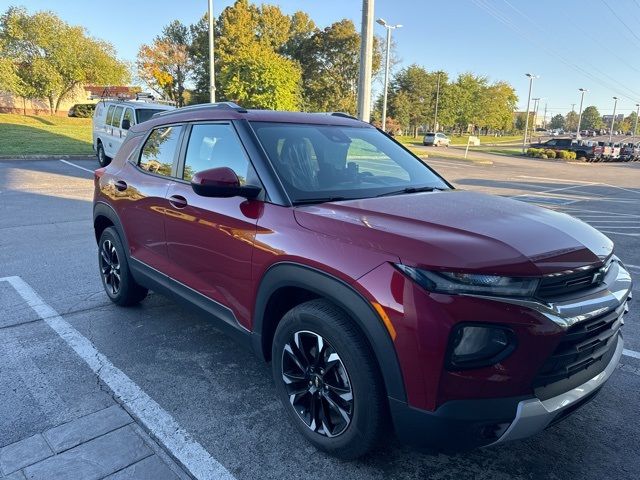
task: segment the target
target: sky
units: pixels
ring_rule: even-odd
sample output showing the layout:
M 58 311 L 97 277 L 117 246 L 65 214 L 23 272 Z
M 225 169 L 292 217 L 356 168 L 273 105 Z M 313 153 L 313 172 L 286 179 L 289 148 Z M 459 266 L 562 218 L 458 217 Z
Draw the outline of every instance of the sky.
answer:
M 376 18 L 382 17 L 390 23 L 404 25 L 393 32 L 397 55 L 402 62 L 395 69 L 416 63 L 430 70 L 445 70 L 452 78 L 466 71 L 486 76 L 492 81 L 505 80 L 514 87 L 519 98 L 518 110 L 526 109 L 529 82 L 525 74 L 529 72 L 539 76 L 533 83 L 532 98 L 540 98 L 539 115 L 547 108 L 547 117 L 577 109 L 580 99 L 579 88 L 587 88 L 584 105 L 596 105 L 602 114 L 613 113 L 613 96 L 619 97 L 617 113 L 629 114 L 640 101 L 640 0 L 375 0 Z M 207 0 L 111 0 L 104 2 L 73 0 L 0 0 L 0 12 L 12 5 L 24 5 L 29 11 L 52 10 L 68 23 L 84 26 L 91 35 L 108 41 L 114 45 L 120 58 L 134 62 L 140 44 L 150 43 L 166 24 L 177 18 L 186 24 L 195 23 L 207 10 Z M 360 30 L 362 2 L 358 0 L 269 0 L 288 14 L 303 9 L 322 28 L 343 18 L 352 19 Z M 217 15 L 234 0 L 214 0 L 214 10 Z M 375 23 L 375 34 L 385 35 L 384 28 Z

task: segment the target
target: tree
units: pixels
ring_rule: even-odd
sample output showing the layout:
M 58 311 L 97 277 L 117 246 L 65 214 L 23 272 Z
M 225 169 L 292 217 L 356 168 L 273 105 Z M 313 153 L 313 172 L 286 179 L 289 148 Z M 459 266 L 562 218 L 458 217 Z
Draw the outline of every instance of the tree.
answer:
M 512 86 L 505 82 L 497 82 L 491 85 L 481 87 L 479 94 L 480 96 L 479 102 L 482 109 L 474 123 L 479 127 L 485 130 L 485 133 L 497 130 L 502 131 L 510 129 L 515 108 L 518 98 Z
M 254 44 L 239 51 L 223 65 L 220 72 L 222 91 L 224 97 L 249 108 L 258 108 L 280 110 L 299 110 L 301 101 L 300 90 L 300 82 L 301 72 L 297 63 L 277 54 L 266 46 L 258 44 Z
M 22 89 L 31 98 L 47 98 L 52 115 L 57 112 L 62 102 L 79 86 L 87 84 L 117 84 L 129 81 L 128 65 L 116 59 L 114 48 L 106 42 L 90 37 L 82 27 L 70 26 L 51 12 L 39 12 L 29 15 L 25 9 L 10 7 L 0 18 L 0 57 L 11 62 Z
M 162 35 L 156 37 L 151 45 L 141 45 L 137 60 L 138 75 L 146 84 L 159 94 L 176 102 L 177 106 L 184 106 L 185 81 L 189 78 L 192 72 L 192 68 L 189 55 L 190 35 L 189 29 L 178 20 L 175 20 L 163 29 Z
M 435 74 L 426 71 L 423 67 L 414 64 L 399 71 L 392 79 L 388 96 L 388 114 L 393 117 L 411 130 L 415 136 L 419 127 L 430 122 L 433 118 L 433 105 L 437 79 Z
M 589 106 L 584 109 L 582 116 L 582 119 L 580 129 L 586 129 L 593 130 L 602 128 L 604 125 L 602 118 L 598 110 L 595 106 Z
M 360 36 L 352 21 L 344 19 L 316 32 L 301 42 L 298 50 L 291 52 L 293 58 L 299 62 L 302 69 L 303 91 L 303 106 L 304 110 L 321 111 L 342 111 L 355 114 L 357 99 L 357 83 L 359 72 L 359 60 Z M 375 48 L 373 62 L 373 72 L 377 72 L 380 66 L 380 60 L 379 49 Z
M 563 129 L 565 126 L 565 118 L 562 114 L 558 114 L 554 116 L 550 120 L 549 124 L 549 128 L 552 129 Z
M 638 120 L 637 113 L 633 111 L 630 115 L 625 118 L 625 122 L 627 122 L 629 126 L 628 130 L 624 130 L 627 131 L 631 131 L 633 136 L 637 134 L 637 132 L 633 130 L 636 128 L 637 120 Z
M 565 122 L 564 129 L 571 132 L 575 132 L 577 130 L 578 126 L 579 115 L 574 111 L 573 110 L 569 112 L 568 112 L 565 117 Z

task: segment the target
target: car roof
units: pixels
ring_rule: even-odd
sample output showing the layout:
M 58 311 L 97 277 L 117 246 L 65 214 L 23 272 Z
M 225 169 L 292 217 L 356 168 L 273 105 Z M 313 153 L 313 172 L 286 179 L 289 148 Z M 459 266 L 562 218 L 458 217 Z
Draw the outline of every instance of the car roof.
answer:
M 224 103 L 222 104 L 202 104 L 185 107 L 157 114 L 149 120 L 131 128 L 140 131 L 147 130 L 154 127 L 172 123 L 203 121 L 228 120 L 243 120 L 263 122 L 307 124 L 362 127 L 374 128 L 373 126 L 341 112 L 314 113 L 251 109 L 245 109 L 232 103 Z

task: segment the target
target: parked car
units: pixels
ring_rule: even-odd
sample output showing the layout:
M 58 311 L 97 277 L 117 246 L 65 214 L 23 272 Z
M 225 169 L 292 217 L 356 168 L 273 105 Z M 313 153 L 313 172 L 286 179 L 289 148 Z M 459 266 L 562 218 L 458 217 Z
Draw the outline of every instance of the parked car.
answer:
M 623 350 L 621 328 L 632 286 L 630 274 L 614 254 L 611 240 L 587 224 L 568 215 L 512 199 L 456 189 L 411 152 L 370 125 L 342 114 L 319 114 L 250 110 L 224 103 L 189 107 L 162 113 L 132 127 L 110 166 L 96 170 L 93 216 L 100 274 L 107 296 L 117 305 L 128 306 L 143 301 L 149 289 L 176 297 L 203 313 L 204 317 L 252 347 L 259 358 L 270 363 L 276 391 L 292 424 L 317 448 L 347 460 L 361 455 L 386 438 L 385 426 L 391 424 L 402 441 L 447 450 L 469 449 L 527 437 L 548 427 L 591 400 L 615 370 Z M 586 431 L 592 426 L 588 420 L 580 418 Z
M 448 147 L 451 141 L 449 137 L 443 133 L 438 133 L 430 132 L 426 133 L 423 139 L 423 145 L 428 146 L 437 146 L 435 147 L 443 146 Z
M 593 141 L 577 140 L 570 138 L 556 138 L 544 142 L 532 143 L 530 147 L 535 148 L 539 148 L 555 150 L 567 150 L 576 152 L 576 157 L 593 161 L 599 159 L 603 154 L 603 149 L 598 142 Z
M 92 123 L 93 148 L 96 153 L 100 166 L 106 166 L 117 153 L 123 142 L 130 127 L 147 120 L 157 113 L 174 109 L 175 107 L 163 104 L 140 101 L 130 101 L 111 100 L 107 101 L 101 101 L 96 105 Z

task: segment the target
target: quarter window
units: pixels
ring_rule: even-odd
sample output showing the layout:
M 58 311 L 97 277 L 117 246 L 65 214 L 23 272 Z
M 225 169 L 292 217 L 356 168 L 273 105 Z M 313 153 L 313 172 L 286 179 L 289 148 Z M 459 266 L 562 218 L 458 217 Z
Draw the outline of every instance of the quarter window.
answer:
M 231 168 L 237 174 L 241 184 L 252 183 L 256 183 L 252 167 L 234 130 L 230 124 L 200 124 L 192 127 L 186 154 L 183 176 L 184 180 L 190 181 L 194 174 L 200 171 L 221 167 Z
M 122 120 L 129 120 L 130 124 L 130 126 L 133 126 L 135 122 L 134 123 L 133 110 L 130 108 L 126 108 L 124 112 L 124 114 Z
M 139 167 L 151 173 L 167 176 L 171 176 L 172 167 L 179 142 L 180 134 L 182 130 L 183 126 L 171 126 L 169 127 L 164 127 L 153 130 L 146 142 L 142 150 L 139 162 Z

